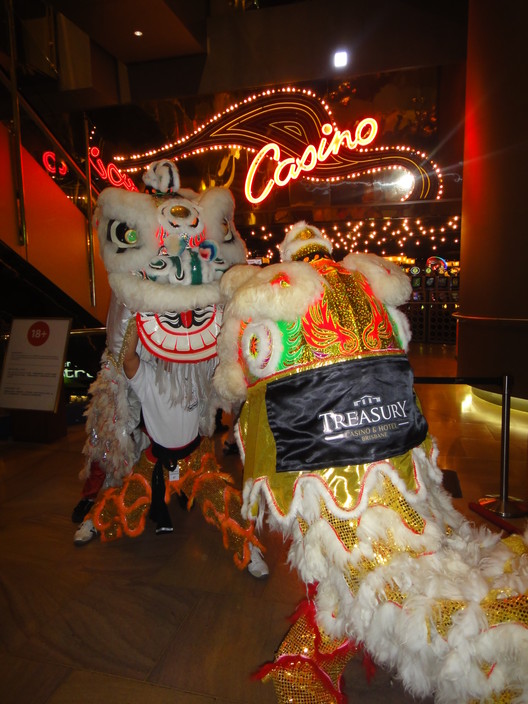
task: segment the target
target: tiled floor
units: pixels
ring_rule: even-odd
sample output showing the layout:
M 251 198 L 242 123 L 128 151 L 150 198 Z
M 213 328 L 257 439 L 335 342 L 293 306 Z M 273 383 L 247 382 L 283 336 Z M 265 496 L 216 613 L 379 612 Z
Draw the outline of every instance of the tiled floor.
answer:
M 151 525 L 138 539 L 102 544 L 97 540 L 81 548 L 74 547 L 70 512 L 80 496 L 78 479 L 84 433 L 82 426 L 71 426 L 66 438 L 49 444 L 0 441 L 0 703 L 5 704 L 89 704 L 274 704 L 273 686 L 251 681 L 250 675 L 259 665 L 271 659 L 288 626 L 287 619 L 304 593 L 303 585 L 285 564 L 286 548 L 279 537 L 264 533 L 271 573 L 267 581 L 258 581 L 235 569 L 215 529 L 205 523 L 198 509 L 187 513 L 176 503 L 170 506 L 175 532 L 157 537 Z M 485 521 L 467 505 L 500 489 L 500 411 L 470 398 L 469 387 L 458 385 L 420 385 L 416 388 L 440 451 L 440 467 L 456 471 L 464 497 L 454 500 L 457 508 L 478 524 Z M 414 701 L 388 673 L 378 671 L 372 683 L 367 683 L 360 664 L 353 661 L 346 670 L 346 690 L 352 702 L 406 704 Z M 527 499 L 528 415 L 511 411 L 509 495 Z M 416 376 L 455 376 L 456 370 L 452 347 L 416 348 L 410 354 Z M 241 479 L 239 458 L 227 458 L 226 465 Z M 518 528 L 524 526 L 525 518 L 508 521 Z M 216 436 L 219 458 L 222 437 Z

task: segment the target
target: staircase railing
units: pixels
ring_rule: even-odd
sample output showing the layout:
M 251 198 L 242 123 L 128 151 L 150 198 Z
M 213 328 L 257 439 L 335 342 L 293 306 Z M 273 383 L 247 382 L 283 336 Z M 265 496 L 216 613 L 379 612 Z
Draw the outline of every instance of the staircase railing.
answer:
M 87 117 L 84 117 L 84 130 L 85 152 L 83 156 L 84 169 L 80 167 L 77 161 L 61 143 L 24 97 L 18 92 L 14 66 L 11 67 L 11 77 L 0 66 L 0 81 L 12 95 L 12 118 L 9 128 L 11 139 L 12 162 L 14 175 L 19 238 L 20 245 L 25 247 L 27 256 L 27 241 L 24 198 L 24 181 L 23 176 L 21 111 L 42 135 L 55 154 L 60 155 L 60 160 L 64 162 L 70 173 L 80 184 L 80 191 L 86 196 L 73 198 L 60 181 L 56 180 L 57 184 L 84 215 L 86 219 L 87 235 L 86 239 L 88 276 L 91 304 L 95 306 L 96 293 L 95 286 L 94 237 L 92 222 L 93 203 L 100 191 L 92 183 L 89 153 L 89 139 Z

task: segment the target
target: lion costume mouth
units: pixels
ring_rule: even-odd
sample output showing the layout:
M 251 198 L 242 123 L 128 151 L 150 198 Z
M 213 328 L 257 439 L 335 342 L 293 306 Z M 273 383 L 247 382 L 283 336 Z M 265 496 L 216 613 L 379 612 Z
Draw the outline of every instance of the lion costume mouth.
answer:
M 153 314 L 149 313 L 136 313 L 137 326 L 140 339 L 145 348 L 154 356 L 170 362 L 179 362 L 196 363 L 208 360 L 216 356 L 216 340 L 219 333 L 221 322 L 221 310 L 215 305 L 210 305 L 205 307 L 176 313 Z

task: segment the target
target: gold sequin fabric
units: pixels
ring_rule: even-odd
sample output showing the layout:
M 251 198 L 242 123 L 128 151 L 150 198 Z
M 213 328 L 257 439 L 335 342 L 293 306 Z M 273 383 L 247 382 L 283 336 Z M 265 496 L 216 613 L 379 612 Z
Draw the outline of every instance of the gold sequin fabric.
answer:
M 231 475 L 221 472 L 215 456 L 213 442 L 208 438 L 204 438 L 199 449 L 203 450 L 200 457 L 192 455 L 181 463 L 179 480 L 171 483 L 174 491 L 187 497 L 189 507 L 197 502 L 207 522 L 220 530 L 225 548 L 234 554 L 235 564 L 242 570 L 250 561 L 250 545 L 252 544 L 264 550 L 264 546 L 260 543 L 255 535 L 254 523 L 243 518 L 241 514 L 242 498 L 240 489 L 234 486 Z
M 303 371 L 326 364 L 373 355 L 403 354 L 386 309 L 374 295 L 366 279 L 360 272 L 348 270 L 338 263 L 325 258 L 310 263 L 325 284 L 323 296 L 311 305 L 302 317 L 292 322 L 277 321 L 277 329 L 280 339 L 271 339 L 266 335 L 266 346 L 280 347 L 282 351 L 274 365 L 266 366 L 265 378 L 279 378 L 282 374 Z M 239 344 L 242 351 L 240 360 L 250 387 L 264 375 L 255 376 L 252 372 L 246 356 L 255 356 L 259 343 L 256 336 L 252 338 L 253 344 L 246 350 L 241 341 L 248 321 L 241 321 Z
M 418 549 L 401 539 L 408 531 L 417 537 L 425 533 L 426 521 L 385 475 L 369 494 L 368 508 L 379 507 L 392 511 L 393 518 L 387 522 L 387 528 L 369 539 L 369 557 L 361 553 L 358 532 L 362 517 L 346 519 L 333 514 L 324 501 L 320 502 L 319 518 L 298 518 L 301 540 L 309 540 L 311 527 L 322 521 L 327 522 L 341 546 L 351 557 L 343 574 L 352 595 L 357 596 L 364 581 L 379 568 L 389 566 L 397 555 L 405 554 L 415 559 L 428 555 L 428 548 Z M 509 588 L 494 589 L 490 588 L 489 594 L 480 602 L 480 608 L 487 621 L 487 628 L 492 629 L 503 624 L 514 624 L 528 629 L 528 596 L 524 594 L 512 594 Z M 428 597 L 429 609 L 424 615 L 429 645 L 438 635 L 447 642 L 455 621 L 468 606 L 468 601 L 454 598 L 442 598 L 432 595 Z M 378 604 L 388 602 L 405 611 L 408 599 L 420 593 L 420 585 L 412 586 L 409 593 L 399 587 L 397 583 L 389 580 L 377 594 Z M 302 682 L 306 675 L 306 668 L 298 670 L 296 665 L 287 674 L 274 679 L 275 688 L 279 687 L 279 696 L 286 696 L 288 682 L 297 678 Z M 520 694 L 520 690 L 511 687 L 506 690 L 495 693 L 490 697 L 479 700 L 477 704 L 509 704 Z M 501 541 L 516 557 L 527 555 L 528 550 L 521 536 L 511 536 Z M 285 640 L 290 651 L 295 647 L 305 651 L 311 635 L 304 632 L 299 624 L 300 633 L 293 634 Z M 478 665 L 487 678 L 493 671 L 495 663 L 484 663 Z M 335 549 L 327 542 L 321 549 L 325 555 L 331 555 Z M 452 536 L 452 527 L 445 526 L 445 536 Z M 505 559 L 504 568 L 506 573 L 511 560 Z M 296 701 L 295 699 L 279 698 L 280 702 Z M 397 530 L 398 524 L 406 529 L 403 533 Z M 467 700 L 467 704 L 476 704 L 477 700 Z M 400 539 L 394 538 L 397 532 Z
M 151 481 L 154 464 L 148 461 L 144 452 L 138 463 L 131 474 L 125 477 L 121 487 L 113 487 L 105 490 L 94 506 L 90 514 L 103 542 L 115 540 L 124 536 L 136 537 L 144 531 L 151 500 Z
M 265 668 L 263 677 L 264 681 L 272 679 L 278 701 L 282 704 L 333 704 L 342 699 L 341 680 L 343 671 L 348 661 L 358 652 L 359 648 L 352 642 L 346 639 L 332 639 L 314 623 L 315 609 L 313 603 L 306 601 L 303 610 L 287 634 L 279 648 L 273 665 Z
M 518 595 L 504 598 L 496 597 L 484 600 L 481 605 L 489 623 L 489 627 L 504 623 L 520 623 L 528 627 L 528 595 Z
M 467 704 L 512 704 L 520 694 L 519 690 L 507 689 L 500 693 L 494 694 L 484 700 L 472 700 Z

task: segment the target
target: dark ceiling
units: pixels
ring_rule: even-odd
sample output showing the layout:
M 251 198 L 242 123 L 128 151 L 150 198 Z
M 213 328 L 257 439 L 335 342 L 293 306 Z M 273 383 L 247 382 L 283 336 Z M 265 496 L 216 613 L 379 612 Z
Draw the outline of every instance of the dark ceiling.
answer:
M 90 40 L 124 65 L 147 63 L 166 59 L 203 54 L 207 53 L 207 24 L 210 17 L 302 3 L 306 0 L 72 0 L 12 0 L 15 16 L 21 19 L 35 39 L 37 33 L 42 33 L 44 23 L 49 24 L 50 18 L 46 17 L 50 9 L 56 16 L 50 21 L 56 21 L 57 14 L 61 15 L 83 32 Z
M 12 6 L 17 30 L 17 57 L 26 74 L 46 76 L 58 80 L 60 90 L 55 97 L 60 108 L 70 110 L 194 95 L 255 88 L 293 81 L 319 80 L 332 77 L 330 54 L 337 47 L 347 45 L 353 53 L 352 72 L 357 75 L 421 66 L 444 64 L 463 59 L 465 53 L 467 0 L 445 0 L 440 3 L 426 3 L 416 0 L 300 0 L 8 0 L 6 7 Z M 0 57 L 5 65 L 9 52 L 8 40 L 4 37 L 5 55 L 0 45 Z
M 145 150 L 174 139 L 173 115 L 179 111 L 194 120 L 208 117 L 195 112 L 193 101 L 218 95 L 221 104 L 228 94 L 230 103 L 262 88 L 290 85 L 325 85 L 414 68 L 454 65 L 465 60 L 466 42 L 467 0 L 444 0 L 440 4 L 414 0 L 270 0 L 6 0 L 3 8 L 12 8 L 16 52 L 11 52 L 8 11 L 0 12 L 0 65 L 9 76 L 11 53 L 16 54 L 17 82 L 21 93 L 65 146 L 70 143 L 54 130 L 69 119 L 69 132 L 80 132 L 70 124 L 88 116 L 117 154 Z M 330 59 L 334 49 L 348 47 L 353 59 L 346 73 L 332 68 Z M 8 94 L 0 95 L 0 117 L 8 116 L 11 108 Z
M 246 35 L 240 18 L 290 7 L 298 15 L 298 6 L 307 0 L 147 0 L 7 0 L 5 8 L 12 7 L 18 87 L 22 94 L 50 126 L 57 122 L 56 115 L 96 112 L 100 126 L 107 122 L 109 131 L 118 124 L 122 134 L 108 136 L 116 144 L 119 136 L 127 143 L 131 123 L 135 124 L 132 140 L 137 139 L 138 132 L 157 138 L 156 125 L 143 108 L 144 102 L 215 93 L 238 81 L 241 76 L 236 58 L 220 56 L 230 52 L 231 39 L 241 45 L 240 34 Z M 11 49 L 8 13 L 0 15 L 0 66 L 9 74 Z M 222 66 L 222 60 L 234 65 L 230 79 L 223 67 L 215 74 L 215 65 Z M 209 81 L 204 81 L 204 74 L 209 74 Z M 207 69 L 207 61 L 214 67 Z
M 138 63 L 202 53 L 206 51 L 206 24 L 209 2 L 202 0 L 183 1 L 178 0 L 98 0 L 52 0 L 49 3 L 89 36 L 95 43 L 124 64 Z M 134 35 L 138 31 L 142 31 L 141 37 Z

